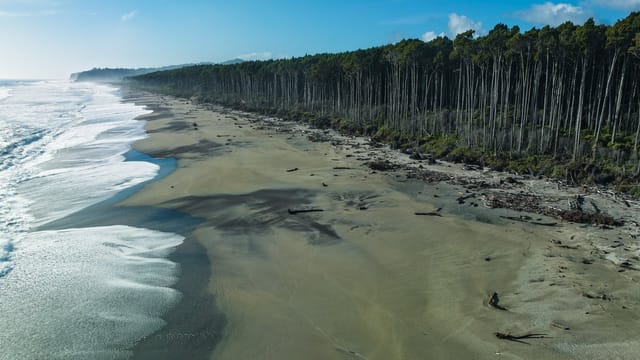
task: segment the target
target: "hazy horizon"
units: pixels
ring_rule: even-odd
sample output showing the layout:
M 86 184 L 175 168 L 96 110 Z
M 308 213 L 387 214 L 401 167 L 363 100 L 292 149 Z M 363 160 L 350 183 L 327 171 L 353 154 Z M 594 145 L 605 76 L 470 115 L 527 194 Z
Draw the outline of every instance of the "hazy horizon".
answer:
M 0 0 L 0 79 L 66 79 L 72 73 L 98 67 L 140 68 L 203 62 L 220 62 L 236 58 L 255 60 L 299 56 L 316 53 L 345 51 L 394 43 L 404 38 L 420 38 L 426 41 L 442 34 L 452 38 L 458 33 L 473 27 L 481 35 L 497 24 L 518 25 L 524 30 L 534 26 L 555 25 L 569 20 L 579 24 L 591 16 L 599 23 L 611 24 L 640 8 L 640 0 L 595 0 L 560 3 L 521 0 L 505 3 L 494 0 L 484 2 L 460 1 L 454 4 L 431 1 L 404 0 L 352 1 L 346 3 L 333 0 L 309 3 L 286 1 L 262 2 L 254 0 L 228 4 L 205 1 L 114 1 L 107 3 L 95 0 Z

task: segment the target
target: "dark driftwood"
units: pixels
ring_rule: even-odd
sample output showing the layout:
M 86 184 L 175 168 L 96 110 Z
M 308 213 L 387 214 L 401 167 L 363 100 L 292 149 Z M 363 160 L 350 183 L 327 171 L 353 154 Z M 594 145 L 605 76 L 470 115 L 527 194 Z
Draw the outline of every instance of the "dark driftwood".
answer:
M 334 170 L 348 170 L 352 169 L 351 167 L 347 167 L 339 166 L 337 167 L 333 167 Z
M 554 226 L 558 224 L 554 222 L 545 222 L 531 221 L 530 223 L 535 225 L 546 226 Z
M 442 215 L 437 212 L 416 212 L 413 214 L 421 216 L 436 216 L 441 217 Z
M 500 218 L 502 218 L 514 221 L 527 222 L 531 220 L 531 218 L 527 216 L 521 216 L 517 217 L 513 216 L 500 216 Z
M 316 212 L 320 212 L 324 211 L 323 209 L 315 208 L 302 208 L 298 209 L 292 208 L 294 209 L 289 208 L 291 209 L 288 209 L 288 213 L 294 215 L 294 214 L 303 213 Z
M 500 216 L 500 218 L 502 218 L 514 221 L 525 222 L 536 225 L 545 226 L 554 226 L 558 224 L 555 222 L 550 222 L 532 221 L 531 217 L 522 215 L 518 217 L 510 216 Z
M 456 199 L 459 204 L 464 204 L 467 199 L 477 196 L 476 195 L 475 193 L 470 193 L 470 194 L 462 196 L 461 196 Z
M 287 168 L 286 172 L 293 172 L 299 170 L 297 167 L 296 168 L 288 169 Z
M 488 301 L 488 305 L 494 308 L 504 311 L 508 311 L 508 309 L 507 308 L 500 305 L 499 303 L 500 301 L 497 292 L 494 292 L 490 297 Z
M 525 344 L 530 344 L 528 343 L 521 340 L 523 339 L 546 338 L 547 338 L 546 334 L 536 333 L 530 333 L 518 336 L 507 333 L 496 332 L 495 335 L 497 338 L 505 340 L 517 342 Z
M 377 160 L 375 161 L 369 162 L 364 165 L 366 165 L 371 169 L 377 171 L 385 171 L 394 170 L 400 167 L 396 164 L 394 164 L 387 160 Z

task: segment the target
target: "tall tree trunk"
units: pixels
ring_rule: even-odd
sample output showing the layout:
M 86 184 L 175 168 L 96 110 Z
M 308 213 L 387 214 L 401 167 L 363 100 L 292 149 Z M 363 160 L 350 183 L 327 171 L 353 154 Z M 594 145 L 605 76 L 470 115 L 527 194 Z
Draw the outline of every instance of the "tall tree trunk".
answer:
M 616 49 L 612 60 L 608 75 L 605 89 L 605 93 L 603 99 L 603 103 L 600 114 L 598 120 L 595 138 L 594 140 L 592 152 L 592 159 L 595 160 L 597 153 L 598 143 L 601 131 L 606 106 L 605 105 L 607 98 L 608 98 L 611 81 L 615 66 L 620 50 L 621 49 Z

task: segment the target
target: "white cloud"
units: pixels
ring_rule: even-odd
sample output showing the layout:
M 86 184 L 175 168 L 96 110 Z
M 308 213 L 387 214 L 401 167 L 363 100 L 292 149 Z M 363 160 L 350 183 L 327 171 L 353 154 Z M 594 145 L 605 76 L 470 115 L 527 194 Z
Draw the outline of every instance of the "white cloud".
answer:
M 515 17 L 519 18 L 533 24 L 542 25 L 550 25 L 555 26 L 568 21 L 578 24 L 582 23 L 592 15 L 590 11 L 578 6 L 562 3 L 555 4 L 550 2 L 546 2 L 542 4 L 534 4 L 527 10 L 518 11 L 514 13 Z
M 421 35 L 421 40 L 425 42 L 428 42 L 433 40 L 439 37 L 443 37 L 446 35 L 443 31 L 439 34 L 437 34 L 433 31 L 428 31 Z
M 448 28 L 450 33 L 453 37 L 468 30 L 474 30 L 478 33 L 482 33 L 482 22 L 475 22 L 471 19 L 463 15 L 459 15 L 455 13 L 451 13 L 449 16 Z
M 240 55 L 237 57 L 239 58 L 246 61 L 256 61 L 269 60 L 274 58 L 273 54 L 270 52 L 253 52 L 255 53 L 251 53 Z
M 593 0 L 593 3 L 599 5 L 603 7 L 630 10 L 636 10 L 640 9 L 640 0 Z
M 138 13 L 138 11 L 136 10 L 134 10 L 122 15 L 121 17 L 121 21 L 124 22 L 132 20 Z

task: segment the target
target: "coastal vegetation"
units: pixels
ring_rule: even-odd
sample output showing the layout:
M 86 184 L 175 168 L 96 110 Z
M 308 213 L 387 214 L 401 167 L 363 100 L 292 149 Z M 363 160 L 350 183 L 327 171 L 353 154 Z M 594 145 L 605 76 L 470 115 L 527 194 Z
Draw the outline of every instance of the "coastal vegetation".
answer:
M 517 26 L 497 25 L 485 35 L 477 36 L 472 29 L 453 38 L 440 37 L 428 42 L 417 40 L 404 40 L 391 45 L 336 54 L 320 54 L 288 59 L 246 62 L 229 65 L 201 65 L 141 75 L 128 79 L 133 85 L 183 97 L 279 116 L 290 120 L 303 121 L 319 127 L 331 127 L 347 133 L 365 135 L 411 151 L 431 153 L 435 157 L 484 165 L 497 169 L 563 178 L 574 183 L 586 182 L 616 185 L 619 189 L 639 195 L 640 161 L 640 12 L 635 12 L 612 25 L 596 24 L 592 18 L 580 25 L 567 22 L 555 27 L 546 26 L 523 31 Z

